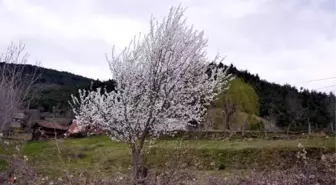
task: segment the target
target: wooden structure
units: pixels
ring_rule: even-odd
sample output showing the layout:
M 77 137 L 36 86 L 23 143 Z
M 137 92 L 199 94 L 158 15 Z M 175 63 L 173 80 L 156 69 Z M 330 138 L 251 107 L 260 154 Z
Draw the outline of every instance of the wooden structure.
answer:
M 23 112 L 18 112 L 14 114 L 13 117 L 11 124 L 10 123 L 11 128 L 15 128 L 17 129 L 22 128 L 26 125 L 27 119 L 27 115 Z
M 13 118 L 11 123 L 10 126 L 11 128 L 20 129 L 24 129 L 27 131 L 26 129 L 30 129 L 33 123 L 36 123 L 34 122 L 40 119 L 40 117 L 39 110 L 35 109 L 29 109 L 29 110 L 17 112 L 14 115 L 13 113 Z
M 69 126 L 64 126 L 57 123 L 49 122 L 42 122 L 38 123 L 35 123 L 32 127 L 33 132 L 32 133 L 32 140 L 50 139 L 53 138 L 61 138 L 65 136 L 65 134 L 69 128 Z
M 102 129 L 96 128 L 92 126 L 88 126 L 84 127 L 78 126 L 78 124 L 74 122 L 69 126 L 69 128 L 65 134 L 66 138 L 67 137 L 71 136 L 70 137 L 74 135 L 80 135 L 84 136 L 91 135 L 97 135 L 104 134 L 104 131 Z

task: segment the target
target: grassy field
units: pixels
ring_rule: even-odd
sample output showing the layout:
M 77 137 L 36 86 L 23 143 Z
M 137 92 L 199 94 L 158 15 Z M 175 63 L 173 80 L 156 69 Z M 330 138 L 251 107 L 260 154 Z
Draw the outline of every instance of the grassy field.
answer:
M 282 167 L 284 168 L 292 164 L 295 159 L 298 143 L 303 144 L 308 152 L 308 156 L 315 157 L 319 157 L 322 152 L 326 153 L 335 151 L 335 137 L 323 138 L 305 138 L 293 140 L 261 140 L 263 139 L 229 141 L 225 140 L 187 140 L 183 141 L 171 140 L 160 140 L 146 150 L 147 156 L 146 160 L 147 164 L 153 168 L 164 168 L 170 165 L 183 165 L 189 169 L 194 169 L 206 171 L 218 171 L 243 170 L 247 168 L 258 168 L 262 169 L 271 166 Z M 36 141 L 23 144 L 18 154 L 21 156 L 27 156 L 30 164 L 35 167 L 38 172 L 48 175 L 53 175 L 66 170 L 72 170 L 70 171 L 85 169 L 101 173 L 122 172 L 126 171 L 130 166 L 129 149 L 125 143 L 112 141 L 104 136 L 97 136 L 88 138 L 42 141 Z M 12 148 L 8 150 L 1 149 L 0 153 L 13 153 L 17 149 Z

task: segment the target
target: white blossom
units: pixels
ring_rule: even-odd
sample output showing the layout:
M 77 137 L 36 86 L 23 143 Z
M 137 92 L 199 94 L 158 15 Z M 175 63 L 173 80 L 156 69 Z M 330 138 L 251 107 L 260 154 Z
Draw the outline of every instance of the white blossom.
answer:
M 303 148 L 303 145 L 300 143 L 298 143 L 297 147 L 299 148 Z
M 184 10 L 180 7 L 171 9 L 168 17 L 159 22 L 154 18 L 150 21 L 150 29 L 149 33 L 133 39 L 128 47 L 123 50 L 119 55 L 112 54 L 108 61 L 112 74 L 117 86 L 115 91 L 107 92 L 102 89 L 90 91 L 80 90 L 78 97 L 72 96 L 72 103 L 76 123 L 83 126 L 96 126 L 107 131 L 112 139 L 126 141 L 130 143 L 135 143 L 148 135 L 156 136 L 178 130 L 184 130 L 189 120 L 202 121 L 202 115 L 206 112 L 206 107 L 213 99 L 220 87 L 229 80 L 229 75 L 222 71 L 211 69 L 211 76 L 206 73 L 209 68 L 210 61 L 206 57 L 207 40 L 203 38 L 204 34 L 186 25 L 186 21 L 183 16 Z M 212 62 L 221 62 L 221 57 L 216 57 Z

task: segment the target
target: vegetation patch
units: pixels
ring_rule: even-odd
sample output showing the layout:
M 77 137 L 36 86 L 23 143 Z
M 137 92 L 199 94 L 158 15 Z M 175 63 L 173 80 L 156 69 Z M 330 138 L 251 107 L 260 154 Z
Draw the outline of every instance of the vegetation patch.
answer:
M 296 162 L 296 153 L 298 150 L 298 143 L 304 145 L 308 153 L 307 156 L 317 159 L 324 153 L 335 153 L 335 137 L 323 138 L 319 137 L 317 138 L 305 138 L 293 140 L 264 140 L 260 139 L 248 140 L 236 140 L 232 141 L 226 140 L 159 140 L 153 145 L 147 148 L 145 152 L 147 156 L 144 159 L 148 166 L 157 169 L 164 169 L 176 165 L 182 166 L 183 168 L 199 170 L 235 170 L 252 168 L 263 169 L 270 166 L 284 169 Z M 94 136 L 85 138 L 45 141 L 36 141 L 23 144 L 21 154 L 22 156 L 26 155 L 30 164 L 43 174 L 54 175 L 61 173 L 64 169 L 75 170 L 85 169 L 95 171 L 104 174 L 108 174 L 112 172 L 124 172 L 128 170 L 130 166 L 130 152 L 126 144 L 122 142 L 110 141 L 108 137 L 104 136 Z
M 8 162 L 5 160 L 0 158 L 0 171 L 2 171 L 6 169 L 7 169 L 8 165 Z

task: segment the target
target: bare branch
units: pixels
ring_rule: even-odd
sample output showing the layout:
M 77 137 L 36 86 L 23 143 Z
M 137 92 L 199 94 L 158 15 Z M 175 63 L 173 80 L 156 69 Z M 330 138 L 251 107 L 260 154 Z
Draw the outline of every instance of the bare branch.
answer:
M 14 113 L 24 109 L 28 108 L 31 100 L 36 97 L 36 94 L 32 93 L 32 87 L 38 78 L 40 74 L 37 74 L 37 69 L 35 66 L 34 71 L 28 71 L 30 70 L 25 68 L 28 61 L 28 54 L 24 52 L 26 46 L 20 43 L 18 44 L 11 43 L 5 52 L 0 54 L 0 133 L 4 130 L 12 120 Z

